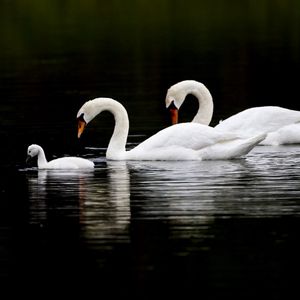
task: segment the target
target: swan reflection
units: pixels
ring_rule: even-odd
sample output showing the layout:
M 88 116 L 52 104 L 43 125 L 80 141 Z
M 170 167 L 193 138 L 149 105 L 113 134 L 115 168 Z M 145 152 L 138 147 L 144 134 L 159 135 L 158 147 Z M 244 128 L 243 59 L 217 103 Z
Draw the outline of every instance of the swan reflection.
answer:
M 293 191 L 299 179 L 297 166 L 300 160 L 299 147 L 283 146 L 277 148 L 265 146 L 256 148 L 244 159 L 225 161 L 203 161 L 197 162 L 193 161 L 161 162 L 144 161 L 128 162 L 131 174 L 131 197 L 132 205 L 139 207 L 139 214 L 146 218 L 152 218 L 157 217 L 165 219 L 172 219 L 177 222 L 200 223 L 213 222 L 215 217 L 222 217 L 226 218 L 234 216 L 243 217 L 271 217 L 297 213 L 294 209 L 294 196 Z
M 226 185 L 232 178 L 225 174 L 230 174 L 239 176 L 237 171 L 243 169 L 243 160 L 239 161 L 205 161 L 201 162 L 191 161 L 186 162 L 178 161 L 173 162 L 165 161 L 131 161 L 127 163 L 131 173 L 132 184 L 131 188 L 133 197 L 131 197 L 132 205 L 138 213 L 136 217 L 149 219 L 154 218 L 158 218 L 171 221 L 175 224 L 184 224 L 187 226 L 191 224 L 209 224 L 213 222 L 216 214 L 216 199 L 221 187 Z
M 94 239 L 110 238 L 114 240 L 119 239 L 121 240 L 128 239 L 128 227 L 131 217 L 130 208 L 129 174 L 125 162 L 122 161 L 117 163 L 107 162 L 104 170 L 107 176 L 100 181 L 96 172 L 96 177 L 93 181 L 88 191 L 88 197 L 84 204 L 85 224 L 85 236 Z
M 117 236 L 122 236 L 122 239 L 127 238 L 127 229 L 130 218 L 130 210 L 129 203 L 130 199 L 128 169 L 121 164 L 115 168 L 103 166 L 99 167 L 93 172 L 86 171 L 58 170 L 40 170 L 36 173 L 31 173 L 27 174 L 29 185 L 30 209 L 30 222 L 42 225 L 51 223 L 51 221 L 56 222 L 58 216 L 67 222 L 71 219 L 79 224 L 83 234 L 86 239 L 103 237 L 113 239 Z
M 101 160 L 93 172 L 41 170 L 34 174 L 28 173 L 30 204 L 30 222 L 41 224 L 47 223 L 58 216 L 66 218 L 71 217 L 76 219 L 86 239 L 110 239 L 129 240 L 129 228 L 133 221 L 140 220 L 148 221 L 159 220 L 174 226 L 194 226 L 198 225 L 204 228 L 214 223 L 216 218 L 241 217 L 271 217 L 289 214 L 298 214 L 294 207 L 295 196 L 293 192 L 299 181 L 298 167 L 300 159 L 299 147 L 284 147 L 277 148 L 257 147 L 245 159 L 221 161 L 111 161 Z

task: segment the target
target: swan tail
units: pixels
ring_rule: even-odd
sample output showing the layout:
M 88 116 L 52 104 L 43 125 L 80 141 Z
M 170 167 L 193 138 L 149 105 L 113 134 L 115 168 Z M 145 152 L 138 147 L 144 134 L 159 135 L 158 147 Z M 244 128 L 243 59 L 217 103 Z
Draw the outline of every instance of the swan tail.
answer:
M 247 146 L 249 150 L 244 154 L 246 154 L 250 151 L 256 146 L 262 142 L 267 136 L 266 132 L 261 134 L 257 135 L 246 140 L 245 145 L 247 149 Z
M 247 154 L 256 146 L 262 141 L 265 139 L 266 135 L 267 134 L 259 134 L 259 135 L 249 138 L 240 142 L 235 149 L 233 148 L 232 152 L 228 158 L 235 158 L 243 156 Z
M 230 141 L 225 142 L 220 145 L 214 145 L 206 149 L 201 153 L 198 154 L 205 160 L 216 159 L 224 160 L 227 159 L 233 159 L 238 158 L 247 154 L 258 144 L 266 138 L 266 134 L 259 134 L 259 135 L 246 139 L 238 139 Z

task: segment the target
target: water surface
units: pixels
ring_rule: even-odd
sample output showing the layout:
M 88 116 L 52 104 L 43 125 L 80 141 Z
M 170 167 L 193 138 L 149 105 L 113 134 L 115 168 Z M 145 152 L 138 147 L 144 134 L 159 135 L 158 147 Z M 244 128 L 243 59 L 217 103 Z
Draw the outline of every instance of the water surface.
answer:
M 198 292 L 216 297 L 223 295 L 250 298 L 259 294 L 276 299 L 295 289 L 296 280 L 293 276 L 293 268 L 297 268 L 299 262 L 297 240 L 299 235 L 300 193 L 297 187 L 300 180 L 299 170 L 300 146 L 282 146 L 278 147 L 257 147 L 244 158 L 230 161 L 176 162 L 109 162 L 103 158 L 92 158 L 96 164 L 96 170 L 87 172 L 26 169 L 19 169 L 18 182 L 27 188 L 26 198 L 15 191 L 22 199 L 11 199 L 7 205 L 10 212 L 20 211 L 20 202 L 25 210 L 22 214 L 23 219 L 11 220 L 3 235 L 12 234 L 13 240 L 8 241 L 10 252 L 6 258 L 8 273 L 2 270 L 2 275 L 16 282 L 25 281 L 43 285 L 52 282 L 66 290 L 69 282 L 80 286 L 79 290 L 87 293 L 92 290 L 111 295 L 126 295 L 151 298 L 157 295 L 189 295 Z
M 215 108 L 212 124 L 250 106 L 275 105 L 300 110 L 299 101 L 294 101 L 298 93 L 299 55 L 299 1 L 229 1 L 131 1 L 46 1 L 1 1 L 0 8 L 0 134 L 1 138 L 0 157 L 1 178 L 0 183 L 0 287 L 9 287 L 11 295 L 22 287 L 23 296 L 72 295 L 81 292 L 86 295 L 127 297 L 141 299 L 172 298 L 177 296 L 184 299 L 193 297 L 251 299 L 258 296 L 267 299 L 285 299 L 297 292 L 299 264 L 299 174 L 300 146 L 257 147 L 244 158 L 230 161 L 176 162 L 106 162 L 105 150 L 113 128 L 113 117 L 107 113 L 90 124 L 81 139 L 77 139 L 76 113 L 86 100 L 101 96 L 116 98 L 127 108 L 130 121 L 130 134 L 127 145 L 128 149 L 169 124 L 164 105 L 164 97 L 169 86 L 181 80 L 194 79 L 205 83 L 213 96 Z M 41 144 L 49 159 L 70 155 L 82 156 L 96 161 L 96 169 L 90 172 L 58 171 L 38 171 L 35 165 L 25 165 L 27 146 L 33 143 Z M 189 97 L 181 111 L 181 121 L 190 121 L 197 106 L 193 97 Z

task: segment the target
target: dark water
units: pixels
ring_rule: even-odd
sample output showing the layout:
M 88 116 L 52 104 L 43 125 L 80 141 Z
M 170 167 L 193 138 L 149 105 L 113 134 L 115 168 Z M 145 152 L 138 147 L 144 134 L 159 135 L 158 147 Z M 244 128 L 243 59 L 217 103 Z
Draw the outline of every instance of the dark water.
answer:
M 95 292 L 97 296 L 127 296 L 138 299 L 168 297 L 216 299 L 226 296 L 238 299 L 248 299 L 261 296 L 267 299 L 287 299 L 297 291 L 299 266 L 300 160 L 300 146 L 257 147 L 244 158 L 232 161 L 191 162 L 106 162 L 104 154 L 113 126 L 113 119 L 108 113 L 90 124 L 80 141 L 76 136 L 76 113 L 85 100 L 101 96 L 112 97 L 126 105 L 130 120 L 129 148 L 169 124 L 163 103 L 167 88 L 180 80 L 194 79 L 205 83 L 214 97 L 215 109 L 212 124 L 247 107 L 262 105 L 277 105 L 300 110 L 298 98 L 299 67 L 300 7 L 299 1 L 190 1 L 77 1 L 4 1 L 0 2 L 0 126 L 1 141 L 0 154 L 1 179 L 0 222 L 0 287 L 13 286 L 12 293 L 22 286 L 23 294 L 42 298 L 50 293 L 72 295 L 81 292 L 88 296 Z M 49 159 L 66 155 L 80 155 L 94 160 L 97 168 L 91 172 L 53 171 L 38 171 L 35 166 L 25 166 L 26 148 L 33 142 L 43 146 Z M 191 96 L 182 109 L 182 121 L 190 120 L 196 107 Z

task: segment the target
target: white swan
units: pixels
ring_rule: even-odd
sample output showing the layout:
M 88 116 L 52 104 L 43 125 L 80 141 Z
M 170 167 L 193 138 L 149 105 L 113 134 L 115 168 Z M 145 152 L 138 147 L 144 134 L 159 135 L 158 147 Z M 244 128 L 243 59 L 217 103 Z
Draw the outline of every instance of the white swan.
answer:
M 94 163 L 90 160 L 78 157 L 66 157 L 58 158 L 48 162 L 45 155 L 44 151 L 41 146 L 34 144 L 33 144 L 28 147 L 27 152 L 28 158 L 31 158 L 37 156 L 38 158 L 37 162 L 38 166 L 38 169 L 81 169 L 94 168 Z
M 300 143 L 300 111 L 292 110 L 276 106 L 264 106 L 262 107 L 255 107 L 247 109 L 226 119 L 214 127 L 218 129 L 241 134 L 246 137 L 250 137 L 262 133 L 267 133 L 266 138 L 259 144 L 264 145 L 274 145 Z M 210 123 L 213 113 L 213 101 L 210 93 L 203 83 L 192 80 L 186 80 L 173 85 L 168 89 L 165 101 L 166 107 L 170 109 L 173 124 L 178 123 L 178 118 L 177 114 L 180 107 L 189 93 L 193 95 L 199 100 L 199 108 L 192 122 L 197 122 L 208 125 Z
M 86 125 L 102 111 L 109 111 L 114 115 L 115 121 L 115 127 L 106 152 L 106 158 L 113 160 L 192 160 L 215 159 L 232 159 L 246 154 L 266 136 L 261 135 L 245 139 L 241 138 L 235 134 L 227 133 L 218 130 L 208 126 L 196 123 L 184 123 L 171 126 L 160 131 L 137 146 L 130 151 L 126 151 L 126 144 L 129 128 L 129 122 L 126 110 L 120 103 L 110 98 L 98 98 L 85 102 L 77 113 L 78 125 L 78 137 L 80 137 Z

